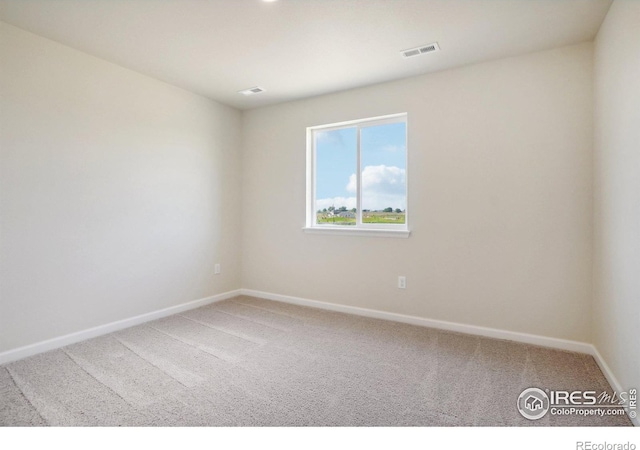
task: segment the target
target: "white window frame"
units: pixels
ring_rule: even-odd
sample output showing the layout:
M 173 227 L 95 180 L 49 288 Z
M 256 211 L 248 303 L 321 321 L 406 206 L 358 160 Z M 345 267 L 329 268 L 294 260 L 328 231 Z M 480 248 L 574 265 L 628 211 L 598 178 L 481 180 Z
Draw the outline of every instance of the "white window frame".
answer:
M 307 153 L 306 157 L 307 165 L 306 190 L 306 225 L 303 230 L 307 233 L 342 235 L 355 235 L 377 237 L 395 237 L 406 238 L 410 236 L 409 222 L 408 174 L 409 170 L 408 151 L 408 118 L 407 112 L 389 115 L 311 127 L 307 127 Z M 360 142 L 362 129 L 374 126 L 383 125 L 393 123 L 405 123 L 405 160 L 406 164 L 405 173 L 405 196 L 407 203 L 405 211 L 405 224 L 366 224 L 362 222 L 362 196 L 361 179 L 362 175 Z M 357 158 L 356 179 L 357 183 L 356 196 L 356 226 L 338 226 L 327 224 L 318 224 L 315 205 L 316 179 L 315 167 L 316 163 L 315 133 L 319 131 L 332 131 L 347 128 L 357 128 Z

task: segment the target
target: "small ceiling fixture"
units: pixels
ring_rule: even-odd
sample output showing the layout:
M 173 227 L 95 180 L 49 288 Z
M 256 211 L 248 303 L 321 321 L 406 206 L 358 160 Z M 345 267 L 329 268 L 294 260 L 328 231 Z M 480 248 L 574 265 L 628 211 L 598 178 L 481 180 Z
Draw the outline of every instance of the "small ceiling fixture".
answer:
M 429 44 L 401 51 L 401 55 L 406 58 L 417 56 L 427 53 L 435 52 L 441 50 L 437 42 Z
M 238 91 L 238 93 L 246 96 L 258 94 L 266 91 L 264 88 L 257 86 L 254 87 Z

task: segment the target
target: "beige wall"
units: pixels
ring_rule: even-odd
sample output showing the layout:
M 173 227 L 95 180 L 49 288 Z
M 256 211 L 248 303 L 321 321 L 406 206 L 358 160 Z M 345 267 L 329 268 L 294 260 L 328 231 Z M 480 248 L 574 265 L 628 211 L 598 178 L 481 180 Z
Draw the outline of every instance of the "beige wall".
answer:
M 638 346 L 640 339 L 640 1 L 615 0 L 596 38 L 595 54 L 595 242 L 594 342 L 620 382 L 623 389 L 640 388 L 640 353 Z
M 590 341 L 592 246 L 592 43 L 574 46 L 461 68 L 381 85 L 249 111 L 243 115 L 243 288 L 430 318 L 581 341 Z M 409 119 L 409 198 L 411 238 L 405 239 L 310 235 L 302 232 L 305 221 L 305 127 L 406 111 Z M 396 289 L 397 275 L 407 275 L 407 290 Z
M 238 287 L 430 318 L 582 341 L 591 341 L 592 197 L 592 45 L 588 43 L 246 112 L 238 111 L 1 23 L 0 115 L 0 351 L 234 289 Z M 305 127 L 398 112 L 409 112 L 409 202 L 412 237 L 404 239 L 311 235 L 302 233 L 305 217 Z M 407 275 L 407 290 L 396 289 L 397 275 Z M 213 263 L 222 262 L 223 274 L 213 277 Z M 242 155 L 237 151 L 242 133 Z
M 14 348 L 240 287 L 239 232 L 240 112 L 0 22 L 0 351 Z M 213 277 L 213 263 L 221 262 L 223 274 Z

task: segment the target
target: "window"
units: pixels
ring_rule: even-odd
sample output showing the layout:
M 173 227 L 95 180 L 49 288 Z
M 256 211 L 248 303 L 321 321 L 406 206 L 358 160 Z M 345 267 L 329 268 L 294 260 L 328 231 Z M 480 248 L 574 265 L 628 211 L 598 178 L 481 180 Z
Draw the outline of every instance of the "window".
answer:
M 407 191 L 407 114 L 397 114 L 382 117 L 307 128 L 307 221 L 305 231 L 312 232 L 408 237 Z

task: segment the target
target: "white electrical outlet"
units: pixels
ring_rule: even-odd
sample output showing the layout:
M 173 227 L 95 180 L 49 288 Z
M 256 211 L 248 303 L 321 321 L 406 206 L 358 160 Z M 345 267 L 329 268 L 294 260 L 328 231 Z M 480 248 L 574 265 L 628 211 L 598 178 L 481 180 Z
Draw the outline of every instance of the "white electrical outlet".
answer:
M 214 269 L 214 273 L 216 274 L 220 274 L 221 272 L 221 267 L 219 263 L 217 263 L 216 265 L 215 263 Z
M 403 289 L 407 288 L 406 287 L 406 277 L 404 276 L 399 276 L 398 279 L 398 288 Z

